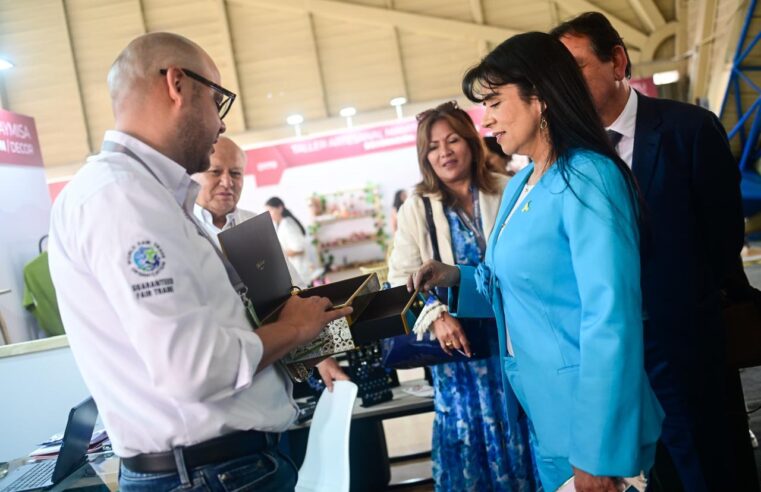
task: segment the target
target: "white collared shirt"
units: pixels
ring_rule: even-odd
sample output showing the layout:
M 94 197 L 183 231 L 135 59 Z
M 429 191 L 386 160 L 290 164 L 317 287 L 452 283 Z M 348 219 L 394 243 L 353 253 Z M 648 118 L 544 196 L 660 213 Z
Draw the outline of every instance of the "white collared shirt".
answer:
M 155 175 L 132 158 L 122 153 L 103 152 L 89 159 L 56 200 L 52 210 L 49 250 L 51 276 L 56 288 L 61 314 L 77 365 L 98 406 L 116 453 L 123 458 L 143 453 L 167 451 L 176 446 L 196 443 L 238 430 L 283 431 L 297 415 L 288 378 L 277 366 L 268 366 L 255 375 L 263 353 L 262 340 L 251 330 L 243 307 L 214 248 L 189 218 L 199 188 L 180 165 L 138 140 L 118 131 L 106 131 L 105 140 L 124 145 L 141 158 Z
M 236 208 L 226 215 L 226 224 L 220 229 L 214 224 L 213 217 L 210 211 L 195 202 L 193 209 L 193 214 L 209 235 L 216 243 L 219 247 L 219 241 L 217 235 L 221 232 L 230 228 L 244 221 L 256 216 L 256 214 L 247 210 Z
M 632 166 L 637 109 L 638 105 L 638 100 L 636 92 L 633 88 L 630 88 L 629 98 L 622 112 L 618 117 L 606 130 L 614 130 L 623 136 L 616 147 L 616 151 L 624 162 L 631 168 Z

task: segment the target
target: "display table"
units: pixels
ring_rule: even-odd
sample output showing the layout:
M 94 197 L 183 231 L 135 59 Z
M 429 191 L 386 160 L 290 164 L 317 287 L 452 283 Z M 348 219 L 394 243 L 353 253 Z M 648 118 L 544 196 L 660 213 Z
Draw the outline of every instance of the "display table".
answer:
M 402 383 L 399 387 L 392 388 L 393 399 L 367 408 L 360 406 L 360 399 L 357 398 L 352 415 L 352 419 L 353 423 L 360 419 L 388 419 L 428 412 L 433 411 L 433 402 L 432 398 L 415 396 L 407 393 L 404 390 L 424 383 L 427 384 L 426 380 L 413 380 Z M 309 427 L 311 420 L 304 423 L 293 425 L 290 430 L 292 430 Z
M 364 486 L 372 482 L 384 488 L 389 482 L 389 462 L 381 420 L 433 411 L 433 402 L 431 398 L 414 396 L 404 392 L 404 388 L 408 388 L 422 383 L 424 381 L 409 381 L 393 389 L 394 398 L 390 401 L 367 408 L 360 407 L 358 399 L 355 405 L 352 417 L 352 428 L 350 440 L 350 452 L 352 467 L 352 476 L 353 490 L 371 490 Z M 94 491 L 118 490 L 118 476 L 119 460 L 111 453 L 100 453 L 90 456 L 90 463 L 82 467 L 51 490 L 57 491 L 79 489 Z M 310 421 L 301 424 L 293 425 L 285 435 L 291 447 L 290 451 L 299 466 L 303 458 Z M 26 462 L 27 458 L 21 458 L 10 462 L 10 470 L 22 465 Z M 0 490 L 4 486 L 0 480 Z

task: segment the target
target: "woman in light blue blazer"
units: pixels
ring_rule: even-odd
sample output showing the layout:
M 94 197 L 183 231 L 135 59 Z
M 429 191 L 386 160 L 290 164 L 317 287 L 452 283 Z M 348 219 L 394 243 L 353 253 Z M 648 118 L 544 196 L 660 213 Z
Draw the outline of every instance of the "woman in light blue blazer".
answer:
M 540 475 L 545 490 L 553 491 L 572 478 L 578 491 L 615 491 L 624 477 L 635 477 L 651 469 L 663 415 L 644 371 L 639 242 L 641 202 L 632 173 L 615 152 L 601 124 L 576 61 L 560 42 L 543 33 L 525 33 L 506 40 L 466 74 L 462 87 L 468 98 L 486 105 L 482 125 L 490 129 L 506 153 L 528 155 L 533 162 L 511 180 L 505 191 L 484 262 L 477 267 L 454 267 L 427 261 L 410 280 L 410 284 L 427 290 L 435 286 L 450 287 L 450 312 L 461 319 L 493 312 L 498 324 L 505 375 L 528 417 Z

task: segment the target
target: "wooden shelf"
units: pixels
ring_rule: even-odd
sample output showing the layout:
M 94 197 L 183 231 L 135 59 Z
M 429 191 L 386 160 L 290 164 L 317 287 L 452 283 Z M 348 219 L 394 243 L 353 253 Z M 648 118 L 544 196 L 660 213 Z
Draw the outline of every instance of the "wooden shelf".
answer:
M 314 218 L 315 223 L 321 226 L 334 223 L 347 221 L 360 219 L 365 218 L 371 218 L 375 217 L 375 212 L 371 211 L 356 215 L 344 217 L 337 216 L 330 214 L 326 214 L 318 216 Z
M 359 259 L 352 252 L 352 248 L 376 244 L 384 254 L 389 240 L 384 230 L 385 218 L 382 208 L 380 188 L 378 184 L 369 184 L 358 188 L 322 193 L 315 193 L 307 200 L 313 212 L 322 212 L 318 215 L 313 215 L 309 230 L 313 240 L 312 244 L 318 253 L 319 261 L 322 266 L 334 261 L 336 256 L 349 260 Z M 343 222 L 344 226 L 337 225 L 329 227 L 330 233 L 325 235 L 323 227 Z M 362 264 L 353 262 L 346 269 L 353 269 L 366 263 L 363 259 Z
M 338 244 L 332 245 L 318 244 L 316 247 L 318 251 L 323 251 L 356 246 L 361 245 L 372 243 L 378 244 L 378 236 L 374 237 L 357 241 L 350 241 Z
M 319 193 L 318 195 L 327 196 L 340 196 L 344 195 L 370 191 L 371 188 L 377 190 L 378 185 L 370 185 L 367 187 L 361 187 L 341 190 L 330 192 Z

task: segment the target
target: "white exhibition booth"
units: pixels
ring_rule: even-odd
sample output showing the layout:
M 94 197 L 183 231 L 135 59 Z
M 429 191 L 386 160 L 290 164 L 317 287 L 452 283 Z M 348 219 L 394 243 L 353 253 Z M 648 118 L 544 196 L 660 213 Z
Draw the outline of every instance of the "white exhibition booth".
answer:
M 34 319 L 21 305 L 24 291 L 23 266 L 39 255 L 39 241 L 48 233 L 51 202 L 36 129 L 33 118 L 0 109 L 0 225 L 0 292 L 11 291 L 0 295 L 0 312 L 5 319 L 11 343 L 37 338 L 37 328 Z
M 399 189 L 411 189 L 420 179 L 416 148 L 416 136 L 417 122 L 415 118 L 406 118 L 381 124 L 345 129 L 312 137 L 296 138 L 254 147 L 247 150 L 248 165 L 246 169 L 246 181 L 239 206 L 254 211 L 263 211 L 265 201 L 272 196 L 280 196 L 292 212 L 304 223 L 311 223 L 311 213 L 308 208 L 308 198 L 314 193 L 330 193 L 348 189 L 362 188 L 369 184 L 379 185 L 385 210 L 390 210 L 395 191 Z M 482 106 L 474 106 L 466 110 L 475 122 L 479 124 L 483 110 Z
M 333 266 L 339 269 L 352 265 L 384 260 L 382 252 L 374 242 L 389 244 L 392 239 L 389 223 L 389 217 L 395 192 L 400 189 L 411 190 L 420 179 L 416 147 L 417 122 L 415 118 L 406 118 L 395 121 L 355 128 L 349 128 L 315 136 L 296 138 L 251 148 L 246 151 L 248 162 L 240 207 L 257 212 L 264 211 L 264 203 L 272 196 L 280 197 L 292 213 L 306 226 L 311 225 L 314 242 L 332 244 L 344 242 L 345 246 L 333 247 L 327 254 L 335 256 Z M 340 202 L 341 195 L 354 190 L 356 194 L 372 188 L 378 193 L 375 213 L 363 220 L 327 219 L 313 211 L 311 197 L 317 195 Z M 480 122 L 482 111 L 481 106 L 474 106 L 467 111 L 476 122 Z M 383 229 L 382 238 L 375 235 L 378 228 Z M 338 208 L 353 207 L 339 202 Z M 371 230 L 372 239 L 364 239 Z M 347 211 L 338 211 L 339 216 Z M 319 224 L 319 233 L 314 232 Z
M 0 313 L 6 322 L 11 342 L 20 342 L 38 337 L 38 329 L 35 320 L 22 306 L 24 288 L 23 267 L 38 255 L 40 240 L 48 233 L 51 202 L 34 120 L 30 117 L 6 111 L 0 110 L 0 229 L 0 292 L 11 290 L 0 296 Z M 89 394 L 80 376 L 64 337 L 57 337 L 25 344 L 0 347 L 0 377 L 2 381 L 2 410 L 0 414 L 0 461 L 8 461 L 30 451 L 37 443 L 62 429 L 69 409 Z

